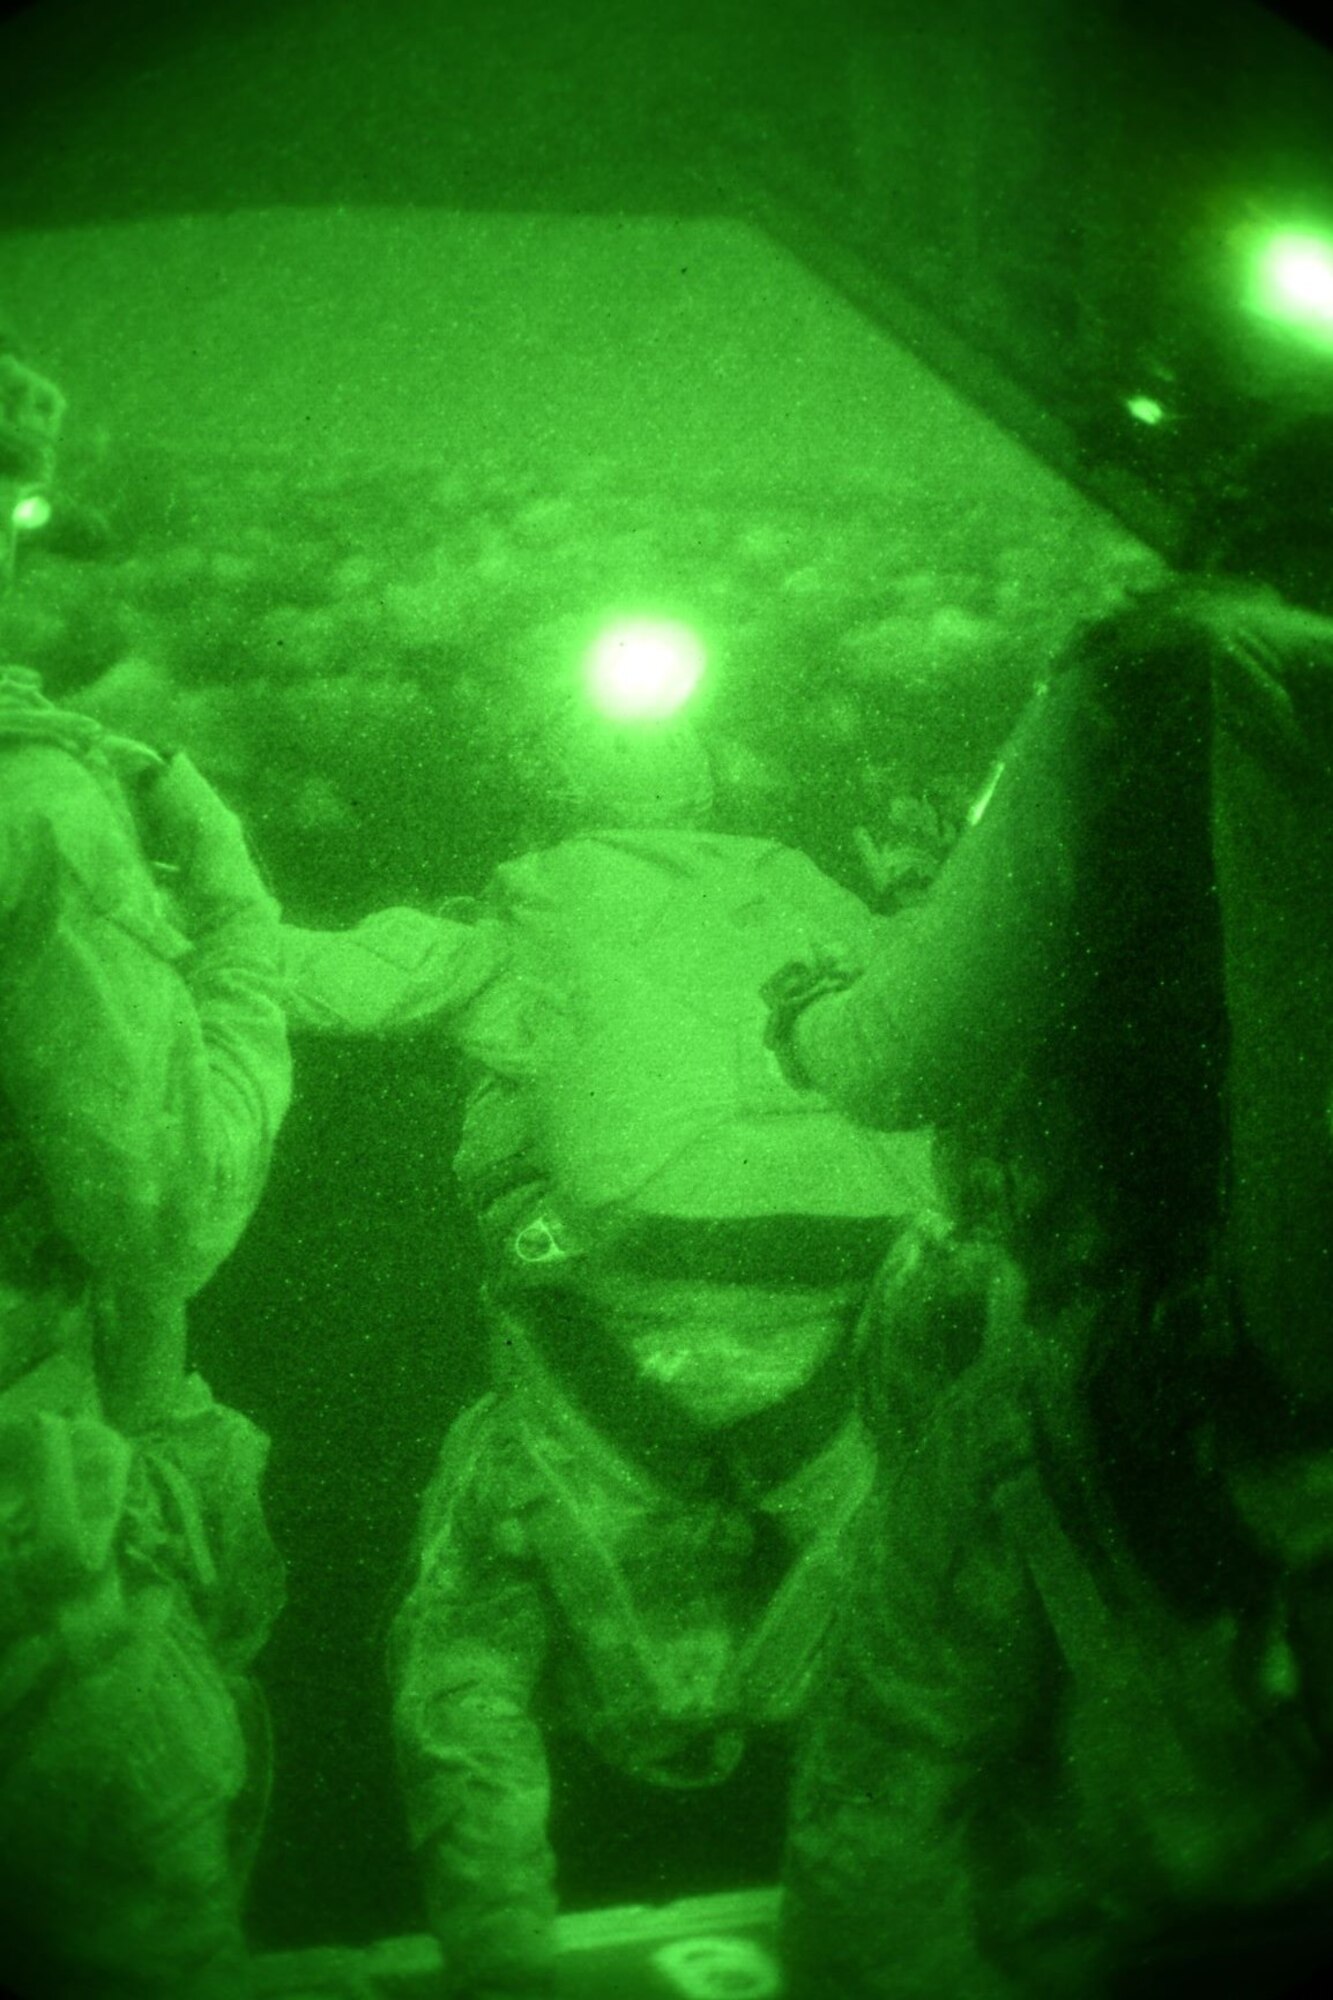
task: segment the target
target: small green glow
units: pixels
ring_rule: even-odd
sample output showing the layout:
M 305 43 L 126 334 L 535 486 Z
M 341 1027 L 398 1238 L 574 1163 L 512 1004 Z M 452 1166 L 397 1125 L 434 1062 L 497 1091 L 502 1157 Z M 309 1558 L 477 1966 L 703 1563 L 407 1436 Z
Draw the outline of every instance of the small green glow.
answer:
M 52 513 L 51 503 L 44 495 L 32 494 L 19 501 L 14 508 L 11 518 L 14 528 L 21 532 L 32 532 L 40 530 L 48 524 Z
M 610 626 L 596 639 L 587 661 L 587 685 L 590 697 L 602 714 L 619 721 L 663 719 L 680 709 L 692 696 L 704 672 L 705 656 L 701 641 L 689 627 L 672 622 L 641 620 Z
M 1126 407 L 1130 415 L 1138 421 L 1151 426 L 1155 426 L 1163 421 L 1165 414 L 1162 404 L 1153 398 L 1145 396 L 1134 396 L 1127 400 Z
M 1269 238 L 1259 255 L 1256 304 L 1270 318 L 1281 319 L 1306 329 L 1333 336 L 1333 241 L 1311 233 L 1286 231 Z
M 968 824 L 973 827 L 979 824 L 991 802 L 1006 767 L 1006 760 L 1000 759 L 993 767 L 980 793 L 969 808 L 967 815 Z

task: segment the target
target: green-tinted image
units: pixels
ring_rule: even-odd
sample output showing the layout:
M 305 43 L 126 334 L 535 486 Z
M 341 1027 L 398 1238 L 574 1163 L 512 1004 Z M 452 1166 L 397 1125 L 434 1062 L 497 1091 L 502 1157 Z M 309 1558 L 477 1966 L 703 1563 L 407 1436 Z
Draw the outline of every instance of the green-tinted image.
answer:
M 190 10 L 35 0 L 0 27 L 0 1989 L 33 2000 L 649 2000 L 1030 2000 L 1301 1992 L 1333 1962 L 1333 1474 L 1333 168 L 1333 68 L 1315 39 L 1246 0 L 1218 12 L 1035 0 L 510 4 L 285 0 Z

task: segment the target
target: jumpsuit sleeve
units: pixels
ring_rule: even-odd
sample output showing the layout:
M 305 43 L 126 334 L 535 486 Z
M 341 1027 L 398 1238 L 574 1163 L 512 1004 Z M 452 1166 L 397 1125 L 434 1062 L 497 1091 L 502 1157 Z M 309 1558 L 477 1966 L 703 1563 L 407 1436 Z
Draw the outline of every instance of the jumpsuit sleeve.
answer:
M 232 1250 L 258 1202 L 289 1095 L 290 1073 L 280 994 L 276 910 L 258 888 L 245 883 L 205 915 L 192 944 L 170 921 L 126 815 L 84 764 L 53 747 L 13 753 L 0 820 L 0 1085 L 16 1137 L 35 1163 L 43 1202 L 56 1230 L 98 1282 L 124 1299 L 186 1297 L 198 1289 Z
M 505 959 L 501 929 L 494 919 L 468 923 L 407 908 L 391 908 L 373 914 L 345 933 L 282 928 L 283 990 L 288 1019 L 292 1028 L 348 1035 L 394 1032 L 436 1020 L 460 1018 L 497 978 Z
M 976 1127 L 1057 1024 L 1081 975 L 1081 924 L 1097 921 L 1081 893 L 1122 773 L 1160 759 L 1165 784 L 1181 727 L 1180 700 L 1186 685 L 1206 675 L 1213 635 L 1186 592 L 1166 590 L 1078 634 L 1049 683 L 1035 693 L 1009 738 L 965 831 L 921 904 L 887 921 L 864 975 L 844 991 L 815 999 L 790 1028 L 791 1046 L 802 1077 L 853 1117 L 888 1130 L 925 1123 L 953 1129 Z
M 1039 698 L 1008 745 L 983 815 L 955 848 L 924 901 L 885 923 L 865 973 L 843 991 L 815 1001 L 794 1024 L 795 1049 L 805 1077 L 849 1115 L 885 1129 L 964 1124 L 981 1112 L 1040 1037 L 1058 1009 L 1072 905 L 1073 873 L 1061 739 L 1078 726 L 1064 685 Z

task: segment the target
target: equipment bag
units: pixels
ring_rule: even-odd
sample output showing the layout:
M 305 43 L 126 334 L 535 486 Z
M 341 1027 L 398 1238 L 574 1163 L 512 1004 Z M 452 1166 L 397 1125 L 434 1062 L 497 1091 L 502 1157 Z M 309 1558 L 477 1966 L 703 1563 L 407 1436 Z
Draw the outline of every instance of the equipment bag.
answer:
M 802 856 L 775 843 L 710 833 L 640 830 L 580 837 L 500 868 L 489 897 L 510 933 L 521 995 L 522 1040 L 504 1098 L 509 1111 L 519 1110 L 529 1167 L 550 1194 L 549 1225 L 555 1240 L 583 1247 L 641 1215 L 717 1220 L 782 1215 L 891 1218 L 932 1200 L 928 1134 L 875 1134 L 853 1126 L 819 1095 L 790 1085 L 764 1040 L 763 984 L 781 964 L 819 949 L 863 964 L 874 940 L 875 920 L 860 902 Z

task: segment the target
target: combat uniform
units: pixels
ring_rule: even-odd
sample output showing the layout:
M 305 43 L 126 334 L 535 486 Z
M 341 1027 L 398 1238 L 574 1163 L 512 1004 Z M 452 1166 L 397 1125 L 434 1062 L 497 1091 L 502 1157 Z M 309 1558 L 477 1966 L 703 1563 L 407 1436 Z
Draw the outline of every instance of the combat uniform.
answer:
M 788 849 L 708 832 L 659 829 L 583 835 L 501 869 L 473 932 L 446 923 L 407 951 L 408 918 L 374 918 L 367 938 L 380 958 L 400 925 L 399 998 L 386 998 L 390 1019 L 415 1010 L 420 969 L 435 962 L 453 1033 L 477 1067 L 457 1172 L 483 1230 L 497 1388 L 451 1432 L 425 1508 L 416 1581 L 396 1623 L 393 1650 L 396 1727 L 410 1817 L 451 1993 L 545 1992 L 553 1974 L 554 1866 L 548 1843 L 546 1731 L 571 1726 L 613 1766 L 654 1784 L 698 1787 L 732 1771 L 751 1727 L 789 1722 L 801 1706 L 839 1587 L 845 1535 L 868 1486 L 870 1455 L 855 1407 L 855 1321 L 875 1267 L 907 1217 L 938 1205 L 928 1142 L 859 1134 L 814 1093 L 792 1090 L 762 1045 L 762 978 L 811 936 L 838 952 L 865 954 L 874 923 L 861 904 Z M 295 942 L 296 1019 L 328 1020 L 330 992 L 359 993 L 354 932 L 343 946 Z
M 183 1306 L 236 1243 L 258 1199 L 290 1088 L 285 1028 L 277 987 L 277 917 L 247 864 L 228 867 L 216 845 L 178 885 L 190 901 L 188 938 L 149 872 L 110 742 L 95 725 L 44 702 L 34 677 L 10 669 L 0 680 L 0 1729 L 0 1981 L 48 2000 L 230 2000 L 250 1990 L 238 1908 L 247 1768 L 245 1672 L 275 1611 L 282 1577 L 257 1504 L 266 1440 L 183 1369 Z M 156 1401 L 133 1436 L 110 1420 L 109 1409 L 150 1385 Z
M 984 1133 L 987 1007 L 1003 1022 L 990 1086 L 1020 1158 L 1011 1250 L 993 1247 L 999 1300 L 956 1370 L 915 1385 L 885 1359 L 877 1491 L 861 1518 L 850 1599 L 803 1747 L 790 1842 L 785 1927 L 794 2000 L 1003 2000 L 1210 1991 L 1274 1994 L 1333 1955 L 1333 1733 L 1330 1724 L 1328 1464 L 1316 1412 L 1330 1409 L 1327 1082 L 1333 1063 L 1329 807 L 1333 629 L 1257 594 L 1225 590 L 1173 594 L 1131 612 L 1073 650 L 1074 669 L 1011 744 L 1012 783 L 942 877 L 920 958 L 907 934 L 862 983 L 781 1024 L 789 1055 L 838 1100 L 872 1115 L 934 1115 Z M 1178 1342 L 1255 1362 L 1292 1428 L 1287 1451 L 1230 1465 L 1222 1419 L 1205 1402 L 1154 1462 L 1134 1459 L 1136 1420 L 1151 1434 L 1155 1354 L 1179 1368 Z M 1071 1083 L 1090 1099 L 1121 1092 L 1145 1123 L 1119 1158 L 1132 1190 L 1098 1181 L 1098 1162 L 1066 1137 Z M 1040 1057 L 1058 1045 L 1062 1013 L 1094 1019 L 1125 974 L 1133 1020 L 1109 1027 L 1110 1080 L 1071 1069 L 1043 1089 Z M 1167 1099 L 1179 1070 L 1218 1059 L 1219 1128 L 1197 1149 L 1220 1194 L 1193 1185 L 1188 1110 Z M 1185 918 L 1166 955 L 1124 953 L 1136 911 L 1175 881 Z M 1133 1370 L 1123 1429 L 1098 1428 L 1088 1399 L 1101 1353 Z M 944 1324 L 919 1265 L 902 1277 L 895 1323 Z M 1031 889 L 1033 924 L 1001 895 L 998 934 L 986 890 L 1014 864 Z M 1102 841 L 1102 884 L 1120 867 L 1130 879 L 1110 914 L 1088 902 L 1089 870 Z M 1157 1008 L 1174 1033 L 1192 1020 L 1212 1054 L 1181 1031 L 1178 1063 L 1156 1061 Z M 1012 926 L 1019 966 L 1048 963 L 1040 990 L 1010 981 L 1004 931 Z M 1119 783 L 1139 784 L 1146 832 L 1112 809 Z M 1156 1497 L 1171 1534 L 1144 1539 L 1133 1518 Z M 1224 1028 L 1207 1022 L 1208 953 L 1216 953 Z M 952 993 L 953 972 L 985 961 L 990 988 Z M 1211 1242 L 1187 1235 L 1195 1208 L 1219 1218 Z M 1043 877 L 1051 821 L 1070 836 Z M 1165 1093 L 1145 1105 L 1138 1065 Z M 932 1012 L 958 1040 L 933 1043 Z

